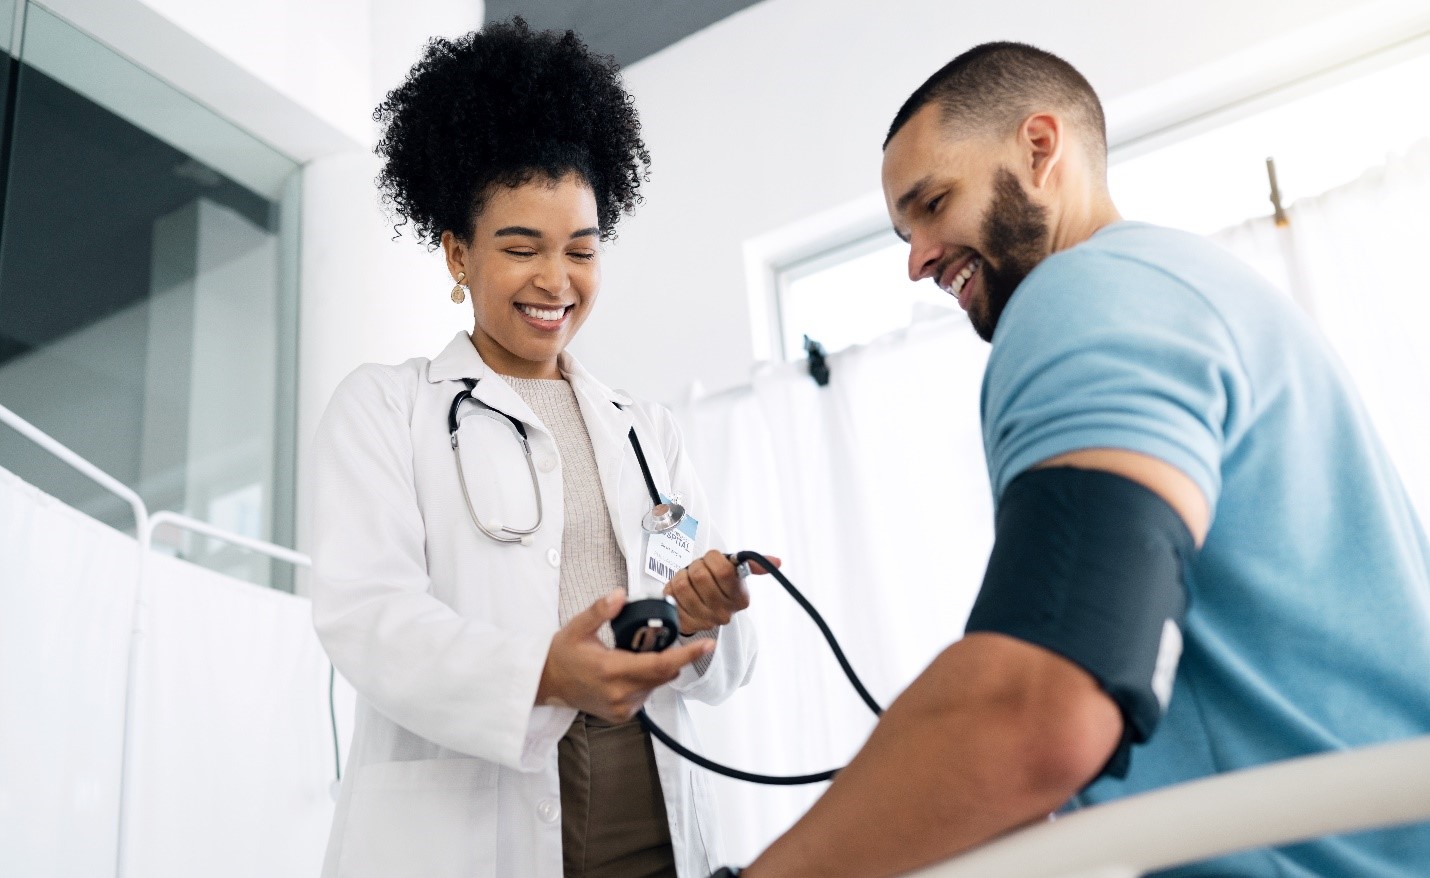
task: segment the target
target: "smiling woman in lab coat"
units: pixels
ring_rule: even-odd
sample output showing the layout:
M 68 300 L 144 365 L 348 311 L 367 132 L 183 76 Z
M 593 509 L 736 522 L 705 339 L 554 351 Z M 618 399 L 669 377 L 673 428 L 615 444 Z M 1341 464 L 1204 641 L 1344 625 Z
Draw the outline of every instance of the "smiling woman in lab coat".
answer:
M 712 533 L 706 501 L 669 412 L 602 385 L 565 352 L 599 293 L 601 247 L 620 215 L 633 209 L 649 158 L 614 61 L 591 55 L 574 34 L 532 33 L 520 19 L 454 40 L 432 39 L 406 80 L 379 108 L 384 198 L 425 243 L 441 246 L 454 282 L 453 301 L 471 300 L 475 321 L 434 358 L 358 368 L 335 392 L 317 435 L 313 606 L 317 630 L 333 662 L 360 694 L 355 733 L 324 867 L 328 876 L 687 876 L 705 876 L 717 863 L 711 806 L 701 776 L 663 747 L 654 747 L 632 715 L 643 703 L 654 720 L 683 739 L 693 738 L 683 699 L 719 702 L 749 678 L 755 640 L 743 613 L 749 595 Z M 624 591 L 648 577 L 641 519 L 653 503 L 627 434 L 634 428 L 659 491 L 685 505 L 698 524 L 691 563 L 662 586 L 677 602 L 682 637 L 664 653 L 613 651 L 608 623 L 624 604 Z M 471 400 L 462 404 L 454 449 L 447 419 L 455 397 L 470 387 Z M 530 441 L 529 461 L 509 418 L 521 424 Z M 530 537 L 502 530 L 527 528 L 541 517 Z

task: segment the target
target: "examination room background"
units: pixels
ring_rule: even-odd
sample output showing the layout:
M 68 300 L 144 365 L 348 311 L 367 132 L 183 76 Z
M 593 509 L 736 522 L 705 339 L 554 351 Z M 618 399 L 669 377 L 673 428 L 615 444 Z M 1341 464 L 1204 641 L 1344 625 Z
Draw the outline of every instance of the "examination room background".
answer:
M 0 274 L 0 432 L 0 875 L 314 875 L 321 857 L 354 697 L 340 678 L 332 681 L 338 737 L 330 729 L 328 665 L 310 629 L 301 553 L 307 536 L 305 453 L 317 418 L 337 381 L 359 363 L 432 355 L 471 315 L 446 300 L 450 282 L 439 260 L 384 224 L 373 189 L 371 105 L 402 75 L 425 36 L 480 26 L 480 1 L 260 0 L 242 6 L 187 0 L 0 0 L 0 48 L 6 48 Z M 947 304 L 916 303 L 895 269 L 875 286 L 842 271 L 890 242 L 877 186 L 881 134 L 902 98 L 960 45 L 1001 37 L 1043 44 L 1084 69 L 1108 101 L 1114 194 L 1125 214 L 1208 233 L 1259 268 L 1323 328 L 1358 384 L 1423 518 L 1430 515 L 1430 287 L 1420 262 L 1430 231 L 1430 118 L 1419 112 L 1430 84 L 1430 8 L 1407 0 L 1212 0 L 1191 9 L 1121 0 L 1092 5 L 1012 0 L 993 9 L 919 0 L 878 3 L 763 0 L 627 68 L 654 160 L 647 200 L 606 255 L 604 296 L 574 350 L 599 376 L 673 407 L 730 547 L 773 553 L 828 620 L 875 699 L 887 704 L 941 647 L 960 636 L 993 536 L 976 410 L 986 347 Z M 752 610 L 763 644 L 754 681 L 720 707 L 693 706 L 705 754 L 764 773 L 804 773 L 845 763 L 873 724 L 810 623 L 773 582 L 755 581 Z M 801 814 L 820 788 L 764 788 L 709 776 L 730 861 L 745 861 Z M 872 304 L 848 318 L 794 309 L 791 283 L 814 267 Z M 784 339 L 807 318 L 810 334 L 849 332 L 857 344 L 829 350 L 827 387 Z M 15 430 L 18 415 L 115 479 L 106 489 Z M 147 517 L 166 510 L 279 549 L 276 558 Z M 1279 172 L 1281 215 L 1268 200 L 1267 157 Z

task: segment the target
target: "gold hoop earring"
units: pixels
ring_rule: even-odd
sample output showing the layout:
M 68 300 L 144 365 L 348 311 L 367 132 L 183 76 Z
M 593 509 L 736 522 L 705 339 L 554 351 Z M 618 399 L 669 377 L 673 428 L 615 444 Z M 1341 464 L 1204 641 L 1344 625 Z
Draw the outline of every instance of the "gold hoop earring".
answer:
M 464 272 L 459 272 L 454 286 L 451 291 L 450 297 L 453 302 L 459 304 L 464 303 L 466 296 L 466 289 L 464 282 L 466 276 Z

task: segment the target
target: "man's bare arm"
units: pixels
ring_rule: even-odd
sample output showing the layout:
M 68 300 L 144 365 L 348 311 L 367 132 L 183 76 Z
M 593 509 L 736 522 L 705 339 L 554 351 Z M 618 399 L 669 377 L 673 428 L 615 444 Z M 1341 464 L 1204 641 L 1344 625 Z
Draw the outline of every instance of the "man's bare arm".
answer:
M 894 875 L 943 860 L 1017 827 L 1046 817 L 1096 776 L 1120 742 L 1124 720 L 1114 702 L 1081 667 L 1043 648 L 998 634 L 974 633 L 945 650 L 890 707 L 860 753 L 808 813 L 744 872 L 751 878 L 784 878 Z M 1161 496 L 1184 520 L 1198 545 L 1205 538 L 1210 518 L 1208 504 L 1193 481 L 1174 467 L 1149 456 L 1113 449 L 1090 449 L 1059 456 L 1041 464 L 1108 471 L 1137 482 Z
M 1123 721 L 1114 703 L 1081 668 L 1044 649 L 1001 635 L 978 632 L 947 648 L 888 709 L 863 749 L 805 816 L 743 873 L 751 878 L 783 878 L 893 875 L 946 859 L 1012 828 L 1047 817 L 1100 770 L 1119 742 Z

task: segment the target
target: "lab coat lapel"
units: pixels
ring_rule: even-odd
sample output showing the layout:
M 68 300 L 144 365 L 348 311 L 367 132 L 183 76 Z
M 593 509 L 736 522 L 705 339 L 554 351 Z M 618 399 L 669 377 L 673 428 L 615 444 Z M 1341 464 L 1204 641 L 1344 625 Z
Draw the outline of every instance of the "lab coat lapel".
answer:
M 466 331 L 458 333 L 442 352 L 432 360 L 428 370 L 428 380 L 433 383 L 471 378 L 477 382 L 472 394 L 472 398 L 545 433 L 549 431 L 530 407 L 501 376 L 489 368 L 481 358 Z
M 544 433 L 550 432 L 530 407 L 501 376 L 489 370 L 484 380 L 479 380 L 472 394 L 473 399 L 489 406 L 497 411 L 510 416 Z

